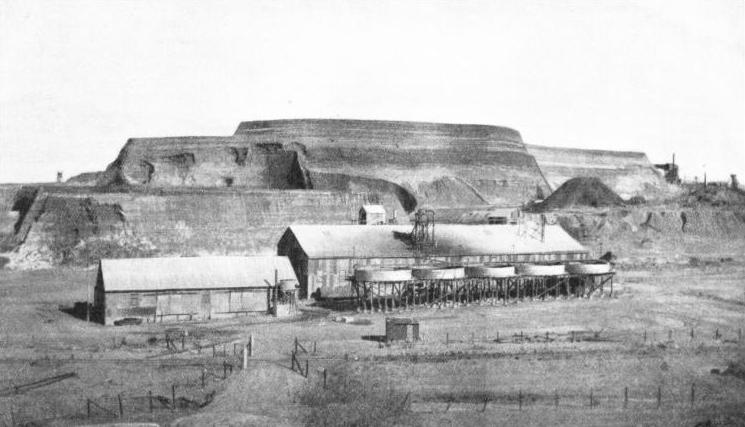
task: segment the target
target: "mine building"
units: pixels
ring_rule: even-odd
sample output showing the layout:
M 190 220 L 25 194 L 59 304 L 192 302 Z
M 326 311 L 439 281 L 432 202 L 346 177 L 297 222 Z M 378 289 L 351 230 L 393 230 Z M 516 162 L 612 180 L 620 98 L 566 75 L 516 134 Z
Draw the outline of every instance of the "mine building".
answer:
M 386 212 L 385 208 L 381 205 L 363 205 L 359 211 L 359 224 L 366 225 L 381 225 L 387 223 Z
M 448 264 L 551 262 L 578 261 L 588 259 L 588 251 L 558 225 L 546 225 L 539 238 L 526 232 L 520 225 L 485 225 L 437 224 L 436 243 L 423 254 L 420 247 L 411 241 L 411 226 L 382 225 L 373 227 L 362 225 L 293 225 L 286 230 L 278 245 L 278 255 L 288 257 L 298 279 L 300 288 L 299 293 L 301 298 L 312 296 L 329 297 L 352 297 L 352 277 L 356 268 L 368 266 L 384 268 L 405 267 L 425 262 L 440 262 Z
M 202 320 L 267 313 L 271 306 L 272 291 L 278 284 L 297 280 L 287 256 L 262 256 L 248 257 L 224 256 L 219 257 L 187 257 L 124 259 L 104 259 L 100 260 L 94 291 L 93 316 L 106 325 L 125 319 L 144 322 L 165 322 L 189 320 Z

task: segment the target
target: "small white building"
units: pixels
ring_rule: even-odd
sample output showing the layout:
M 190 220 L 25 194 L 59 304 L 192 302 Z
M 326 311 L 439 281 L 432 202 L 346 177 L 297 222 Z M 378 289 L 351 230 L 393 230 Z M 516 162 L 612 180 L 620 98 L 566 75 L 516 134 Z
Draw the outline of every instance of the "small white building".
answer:
M 358 223 L 362 225 L 382 225 L 387 223 L 386 211 L 383 205 L 364 205 L 360 208 L 359 215 L 359 219 Z

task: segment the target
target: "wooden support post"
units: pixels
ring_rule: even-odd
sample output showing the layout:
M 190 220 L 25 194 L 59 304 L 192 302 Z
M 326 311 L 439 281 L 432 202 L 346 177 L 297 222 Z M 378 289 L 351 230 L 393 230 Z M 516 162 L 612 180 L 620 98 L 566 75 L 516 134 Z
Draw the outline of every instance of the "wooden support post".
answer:
M 446 333 L 446 346 L 450 345 L 449 344 L 449 333 Z
M 176 387 L 174 383 L 172 386 L 172 403 L 171 407 L 172 411 L 175 411 L 176 407 L 176 391 L 175 393 Z
M 327 370 L 325 367 L 323 370 L 323 388 L 326 389 L 327 387 Z
M 315 340 L 313 343 L 313 353 L 314 355 L 317 351 L 317 343 Z
M 214 358 L 216 355 L 216 348 L 214 344 L 212 346 L 212 357 Z
M 720 336 L 718 327 L 715 331 L 715 334 L 714 339 L 717 340 L 718 340 Z
M 201 370 L 201 387 L 204 388 L 205 386 L 205 370 L 204 366 Z
M 150 389 L 148 392 L 149 411 L 151 414 L 153 411 L 153 403 L 152 392 Z
M 372 313 L 373 311 L 373 300 L 374 302 L 373 293 L 373 285 L 368 282 L 365 283 L 367 284 L 369 291 L 369 301 L 370 305 L 369 312 Z
M 119 417 L 122 418 L 124 413 L 123 410 L 123 406 L 122 401 L 121 394 L 118 394 L 117 396 L 118 400 L 119 410 Z
M 245 344 L 243 348 L 243 362 L 242 369 L 245 371 L 248 367 L 248 357 L 249 355 L 248 344 Z
M 227 377 L 227 363 L 225 362 L 223 362 L 223 379 L 224 381 Z
M 305 372 L 305 376 L 307 379 L 309 372 L 309 362 L 307 358 L 306 361 Z
M 185 335 L 182 335 L 181 344 L 181 349 L 184 350 L 185 348 Z
M 590 389 L 589 398 L 589 404 L 590 408 L 593 408 L 593 393 L 592 389 Z
M 254 339 L 252 334 L 249 335 L 248 347 L 249 357 L 253 356 L 254 348 Z
M 484 403 L 481 411 L 482 413 L 485 412 L 485 411 L 487 407 L 487 403 L 488 405 L 489 400 L 490 399 L 486 398 L 484 399 Z

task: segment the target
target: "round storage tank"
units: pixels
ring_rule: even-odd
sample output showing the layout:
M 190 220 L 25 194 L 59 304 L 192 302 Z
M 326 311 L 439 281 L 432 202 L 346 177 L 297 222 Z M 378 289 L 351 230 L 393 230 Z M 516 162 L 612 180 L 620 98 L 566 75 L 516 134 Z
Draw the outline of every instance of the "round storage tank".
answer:
M 466 266 L 465 268 L 466 276 L 474 278 L 498 278 L 511 277 L 515 275 L 515 266 L 507 264 L 486 264 L 484 265 L 480 265 Z
M 396 282 L 412 280 L 412 269 L 392 269 L 370 268 L 361 268 L 355 270 L 354 275 L 356 281 L 361 282 Z
M 412 268 L 412 275 L 418 279 L 431 280 L 446 280 L 461 279 L 466 277 L 465 271 L 465 267 L 443 267 L 421 266 L 416 266 Z
M 604 261 L 599 260 L 589 261 L 573 263 L 566 264 L 566 269 L 568 273 L 575 274 L 603 274 L 611 272 L 611 267 L 610 263 Z
M 557 263 L 553 264 L 534 264 L 526 263 L 524 264 L 518 264 L 516 268 L 518 274 L 522 275 L 543 276 L 548 276 L 561 275 L 566 273 L 564 264 Z

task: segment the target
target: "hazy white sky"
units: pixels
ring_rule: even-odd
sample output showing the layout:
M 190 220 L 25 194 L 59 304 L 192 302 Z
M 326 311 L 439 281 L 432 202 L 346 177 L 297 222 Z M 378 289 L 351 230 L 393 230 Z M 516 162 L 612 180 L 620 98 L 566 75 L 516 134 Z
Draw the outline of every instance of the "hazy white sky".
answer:
M 651 1 L 354 1 L 62 1 L 0 0 L 0 182 L 52 181 L 58 169 L 67 176 L 105 168 L 130 136 L 231 135 L 239 121 L 286 118 L 342 118 L 412 120 L 503 125 L 518 129 L 527 143 L 559 146 L 644 151 L 653 162 L 665 162 L 675 151 L 684 176 L 701 176 L 705 168 L 714 179 L 724 179 L 733 171 L 745 178 L 745 12 L 743 0 Z

